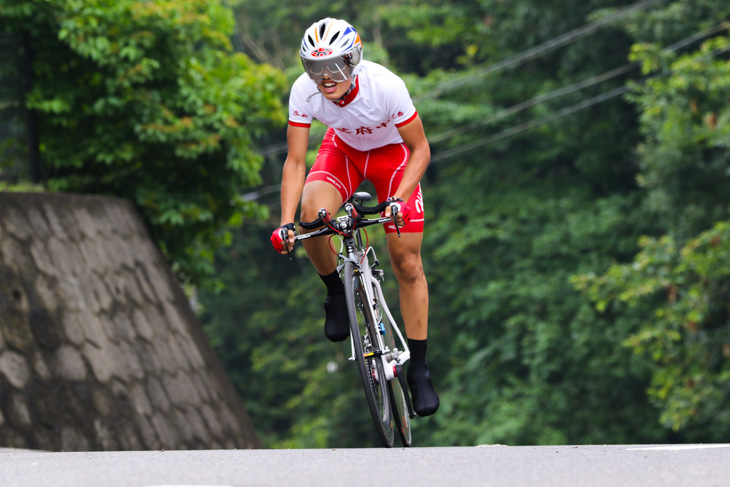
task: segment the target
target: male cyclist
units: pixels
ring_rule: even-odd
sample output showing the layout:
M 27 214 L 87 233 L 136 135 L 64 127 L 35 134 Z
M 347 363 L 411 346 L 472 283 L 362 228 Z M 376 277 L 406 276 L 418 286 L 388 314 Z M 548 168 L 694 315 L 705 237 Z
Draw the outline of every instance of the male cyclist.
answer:
M 415 410 L 421 417 L 435 413 L 439 405 L 439 398 L 432 384 L 426 361 L 429 295 L 420 253 L 424 224 L 424 212 L 420 181 L 430 160 L 430 150 L 423 126 L 404 83 L 400 78 L 382 66 L 362 59 L 362 42 L 356 30 L 344 20 L 326 18 L 315 23 L 305 31 L 299 54 L 305 71 L 294 83 L 289 99 L 288 154 L 284 164 L 281 188 L 281 227 L 274 231 L 271 238 L 274 249 L 283 253 L 293 248 L 295 214 L 301 197 L 301 221 L 316 220 L 318 209 L 323 208 L 334 214 L 366 178 L 374 184 L 379 201 L 390 200 L 400 202 L 401 211 L 391 216 L 389 207 L 385 217 L 392 216 L 400 228 L 400 239 L 393 224 L 386 225 L 386 237 L 393 269 L 399 284 L 400 306 L 411 353 L 407 375 Z M 336 257 L 330 250 L 326 239 L 303 240 L 306 252 L 327 288 L 325 334 L 332 341 L 346 340 L 350 334 L 343 284 L 336 271 Z M 316 118 L 328 127 L 314 164 L 307 176 L 305 162 L 311 123 Z

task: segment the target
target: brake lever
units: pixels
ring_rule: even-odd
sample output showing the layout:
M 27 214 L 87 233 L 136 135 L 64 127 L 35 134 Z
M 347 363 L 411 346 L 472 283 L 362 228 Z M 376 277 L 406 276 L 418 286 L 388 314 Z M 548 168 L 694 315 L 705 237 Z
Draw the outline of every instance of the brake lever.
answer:
M 292 255 L 288 245 L 288 229 L 284 228 L 282 228 L 280 232 L 280 236 L 281 236 L 285 246 L 287 253 L 287 255 L 290 261 L 292 260 Z
M 391 210 L 391 219 L 392 219 L 397 232 L 398 238 L 402 237 L 401 236 L 400 228 L 397 221 L 396 217 L 397 213 L 401 210 L 400 205 L 396 203 L 392 203 L 390 206 Z M 398 211 L 394 211 L 396 210 L 396 207 Z

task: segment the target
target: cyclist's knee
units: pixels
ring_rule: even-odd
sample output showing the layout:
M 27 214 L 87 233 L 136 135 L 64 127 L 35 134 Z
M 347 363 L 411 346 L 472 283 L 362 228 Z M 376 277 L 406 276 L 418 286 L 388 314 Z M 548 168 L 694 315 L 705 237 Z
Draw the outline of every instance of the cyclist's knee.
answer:
M 328 183 L 321 181 L 314 181 L 305 185 L 302 197 L 301 208 L 301 220 L 307 222 L 315 220 L 318 216 L 318 213 L 321 208 L 327 208 L 331 213 L 335 213 L 342 204 L 342 197 L 338 189 Z
M 415 253 L 406 253 L 406 254 L 395 256 L 391 260 L 394 273 L 400 284 L 409 284 L 418 282 L 425 278 L 422 262 L 419 254 Z
M 316 200 L 309 198 L 311 199 L 303 199 L 301 206 L 301 214 L 300 219 L 304 222 L 310 222 L 314 220 L 318 217 L 318 210 L 324 206 L 321 202 Z

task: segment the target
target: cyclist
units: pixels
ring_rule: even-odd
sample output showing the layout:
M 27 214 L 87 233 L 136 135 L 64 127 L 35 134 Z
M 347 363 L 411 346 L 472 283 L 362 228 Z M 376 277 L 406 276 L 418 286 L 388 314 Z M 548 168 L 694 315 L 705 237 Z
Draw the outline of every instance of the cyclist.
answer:
M 432 384 L 426 361 L 428 320 L 428 288 L 420 253 L 424 224 L 424 212 L 420 181 L 430 160 L 430 149 L 422 124 L 404 82 L 385 67 L 362 59 L 363 46 L 357 31 L 345 20 L 326 18 L 314 23 L 305 31 L 299 53 L 305 72 L 294 82 L 289 99 L 289 123 L 287 133 L 288 154 L 284 164 L 281 187 L 281 226 L 272 233 L 271 241 L 277 251 L 284 253 L 294 246 L 294 219 L 301 196 L 301 221 L 314 221 L 321 207 L 334 214 L 366 178 L 375 185 L 379 202 L 386 199 L 399 202 L 402 210 L 393 216 L 387 208 L 384 216 L 393 218 L 401 228 L 399 239 L 394 224 L 385 225 L 388 249 L 399 286 L 400 304 L 411 354 L 407 375 L 415 410 L 421 417 L 435 413 L 439 405 L 439 398 Z M 311 239 L 303 242 L 307 254 L 327 288 L 325 334 L 333 342 L 349 338 L 349 323 L 343 286 L 336 269 L 336 259 L 326 239 Z M 311 123 L 315 118 L 328 127 L 313 166 L 307 176 L 305 162 Z M 287 229 L 288 239 L 282 239 L 281 229 Z

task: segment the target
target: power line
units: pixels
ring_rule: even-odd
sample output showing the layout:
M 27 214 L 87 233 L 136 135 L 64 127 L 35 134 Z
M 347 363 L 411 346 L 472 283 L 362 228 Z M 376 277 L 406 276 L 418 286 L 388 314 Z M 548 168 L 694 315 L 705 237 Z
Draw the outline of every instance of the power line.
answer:
M 552 122 L 611 99 L 622 95 L 629 91 L 630 87 L 624 85 L 597 96 L 587 99 L 558 111 L 552 114 L 508 128 L 490 136 L 464 145 L 440 152 L 431 158 L 431 164 L 437 164 L 442 161 L 463 153 L 488 145 L 548 123 Z M 728 28 L 726 22 L 703 33 L 691 36 L 668 47 L 667 49 L 676 50 L 704 37 Z M 730 51 L 730 48 L 714 51 L 708 57 L 713 58 L 722 53 Z M 255 192 L 243 196 L 248 200 L 258 199 L 259 194 Z M 272 186 L 265 187 L 263 192 L 269 192 L 277 190 L 278 186 Z M 631 63 L 615 70 L 604 73 L 604 75 L 627 68 L 635 63 Z M 575 85 L 586 83 L 582 82 Z
M 539 45 L 505 59 L 469 75 L 464 78 L 443 83 L 428 93 L 420 96 L 415 101 L 431 98 L 437 98 L 442 94 L 453 89 L 490 75 L 519 66 L 530 60 L 576 41 L 592 34 L 611 23 L 621 19 L 637 11 L 645 8 L 662 0 L 643 0 L 619 11 L 545 42 Z
M 601 95 L 588 99 L 576 104 L 544 117 L 515 126 L 488 137 L 480 139 L 468 144 L 441 152 L 431 158 L 431 164 L 437 163 L 441 161 L 462 153 L 487 145 L 547 123 L 554 121 L 576 112 L 620 95 L 625 93 L 630 89 L 626 86 L 621 86 Z
M 532 59 L 592 34 L 611 23 L 621 19 L 634 12 L 645 8 L 661 0 L 643 0 L 626 8 L 588 24 L 568 32 L 487 67 L 459 80 L 454 80 L 438 85 L 430 92 L 414 99 L 414 104 L 422 100 L 437 97 L 453 88 L 466 84 L 492 74 L 517 67 Z M 287 151 L 287 143 L 283 142 L 262 148 L 259 152 L 262 156 L 267 157 Z M 310 135 L 309 143 L 318 141 L 319 135 Z
M 486 138 L 481 139 L 462 146 L 437 153 L 431 159 L 432 164 L 437 163 L 460 154 L 488 145 L 551 122 L 621 95 L 630 90 L 626 85 L 575 104 L 539 119 L 523 123 L 501 131 Z M 625 73 L 637 67 L 639 63 L 633 62 L 601 74 L 517 104 L 484 121 L 474 125 L 451 130 L 429 138 L 431 143 L 435 143 L 494 122 L 530 107 L 539 105 L 555 98 L 581 90 Z M 663 50 L 676 51 L 695 42 L 728 29 L 728 22 L 724 22 L 704 31 L 690 36 L 668 46 Z M 279 185 L 271 185 L 253 192 L 243 195 L 246 200 L 256 200 L 263 195 L 279 190 Z M 714 57 L 725 51 L 717 51 L 710 56 Z
M 508 108 L 492 117 L 478 123 L 448 131 L 428 138 L 431 143 L 437 143 L 455 136 L 495 122 L 531 107 L 536 106 L 565 95 L 570 94 L 619 76 L 638 67 L 639 62 L 632 62 L 617 68 L 545 94 L 537 96 Z M 433 156 L 430 163 L 436 163 L 454 156 L 498 141 L 564 117 L 576 112 L 624 94 L 628 91 L 628 87 L 624 86 L 583 101 L 536 120 L 527 122 L 504 130 L 486 138 L 478 140 L 466 145 L 440 152 Z M 728 28 L 728 23 L 724 22 L 704 31 L 690 36 L 668 46 L 664 50 L 675 51 Z M 245 200 L 257 200 L 262 196 L 279 190 L 278 185 L 271 185 L 244 195 Z M 652 1 L 635 4 L 633 8 L 646 5 Z M 272 154 L 277 146 L 271 146 L 271 150 L 266 154 Z M 286 148 L 286 143 L 280 145 Z
M 624 74 L 638 67 L 640 62 L 633 62 L 562 88 L 557 89 L 545 94 L 539 95 L 530 99 L 512 106 L 491 117 L 474 124 L 457 128 L 429 137 L 430 143 L 437 143 L 472 130 L 485 126 L 527 109 L 568 94 L 576 92 Z M 728 23 L 721 23 L 705 31 L 691 35 L 686 38 L 667 46 L 664 50 L 671 51 L 676 51 L 699 40 L 706 38 L 728 28 Z
M 565 95 L 573 93 L 623 74 L 636 68 L 640 64 L 635 62 L 628 64 L 566 87 L 538 96 L 512 106 L 487 119 L 465 127 L 456 128 L 429 138 L 430 143 L 437 143 L 452 138 L 453 136 L 485 126 L 505 118 L 519 112 Z
M 621 95 L 630 90 L 629 86 L 622 86 L 605 93 L 580 102 L 565 108 L 554 113 L 532 121 L 526 122 L 504 130 L 485 138 L 474 141 L 468 144 L 441 152 L 435 155 L 431 159 L 431 164 L 438 163 L 452 157 L 499 141 L 509 137 L 551 122 Z M 714 57 L 725 52 L 730 51 L 730 48 L 716 51 L 709 55 L 710 58 Z

